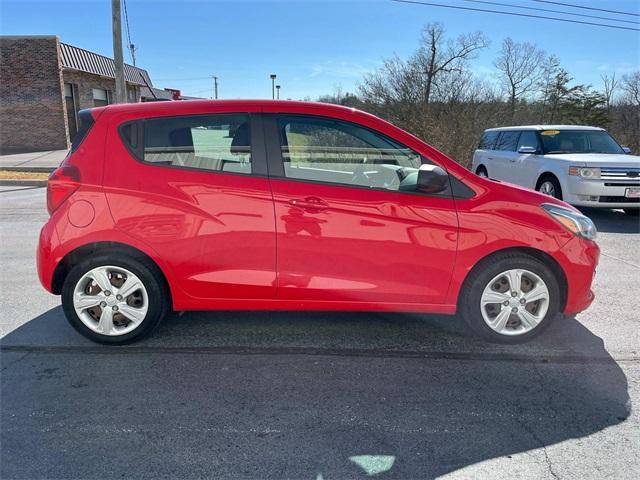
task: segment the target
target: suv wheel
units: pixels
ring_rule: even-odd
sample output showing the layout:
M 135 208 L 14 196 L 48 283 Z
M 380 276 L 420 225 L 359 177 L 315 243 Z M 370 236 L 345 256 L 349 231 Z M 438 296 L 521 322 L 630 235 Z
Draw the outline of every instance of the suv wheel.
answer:
M 487 340 L 499 343 L 508 343 L 513 344 L 525 342 L 542 332 L 558 314 L 560 309 L 560 290 L 558 282 L 550 268 L 536 259 L 522 254 L 504 254 L 486 261 L 474 268 L 465 283 L 461 297 L 460 310 L 464 319 L 473 332 Z
M 153 330 L 167 313 L 169 303 L 165 285 L 161 274 L 155 265 L 148 262 L 121 255 L 98 254 L 79 263 L 69 273 L 62 288 L 62 303 L 65 314 L 70 323 L 79 333 L 96 342 L 108 344 L 123 344 L 138 340 Z
M 552 176 L 545 176 L 540 179 L 537 186 L 536 190 L 542 193 L 553 197 L 562 200 L 562 195 L 561 186 L 556 178 Z
M 477 167 L 476 174 L 481 177 L 488 178 L 488 173 L 485 167 L 483 166 Z

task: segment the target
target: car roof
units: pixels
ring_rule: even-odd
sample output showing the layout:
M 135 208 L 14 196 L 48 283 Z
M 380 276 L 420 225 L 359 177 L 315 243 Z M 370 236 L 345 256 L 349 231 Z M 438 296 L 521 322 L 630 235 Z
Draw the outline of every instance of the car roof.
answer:
M 599 127 L 588 126 L 572 125 L 525 125 L 521 126 L 511 126 L 491 128 L 485 130 L 485 132 L 491 131 L 495 131 L 532 130 L 538 131 L 551 130 L 581 130 L 604 131 L 604 129 Z
M 129 112 L 150 110 L 159 111 L 183 111 L 193 109 L 198 109 L 217 106 L 221 107 L 256 108 L 271 106 L 275 106 L 285 111 L 289 108 L 294 109 L 303 106 L 320 108 L 324 109 L 357 112 L 361 112 L 354 108 L 333 104 L 317 102 L 284 100 L 253 99 L 213 100 L 204 100 L 161 101 L 147 102 L 112 104 L 99 109 L 114 113 L 119 111 L 124 112 Z

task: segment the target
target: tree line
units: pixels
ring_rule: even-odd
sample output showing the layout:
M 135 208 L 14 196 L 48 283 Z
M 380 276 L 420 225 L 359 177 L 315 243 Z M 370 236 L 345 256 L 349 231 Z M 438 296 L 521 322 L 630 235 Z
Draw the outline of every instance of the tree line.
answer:
M 356 93 L 342 93 L 338 88 L 333 94 L 320 97 L 319 101 L 355 107 L 377 115 L 411 132 L 468 167 L 482 132 L 487 128 L 511 125 L 542 124 L 578 124 L 605 127 L 622 144 L 631 148 L 637 155 L 640 151 L 640 70 L 618 77 L 614 74 L 602 74 L 603 88 L 597 89 L 590 85 L 576 83 L 557 57 L 528 42 L 516 42 L 509 37 L 504 40 L 494 61 L 497 83 L 474 74 L 473 61 L 480 51 L 489 47 L 489 39 L 481 32 L 474 32 L 453 38 L 447 37 L 442 23 L 430 23 L 423 28 L 417 50 L 408 58 L 393 57 L 385 60 L 379 69 L 366 75 L 360 83 Z

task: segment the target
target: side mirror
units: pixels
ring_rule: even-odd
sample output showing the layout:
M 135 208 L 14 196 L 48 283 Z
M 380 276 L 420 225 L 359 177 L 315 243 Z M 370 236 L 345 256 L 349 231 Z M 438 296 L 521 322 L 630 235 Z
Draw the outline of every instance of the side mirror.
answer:
M 626 146 L 622 146 L 622 150 L 623 150 L 625 154 L 631 154 L 632 152 L 630 148 Z
M 530 146 L 524 146 L 524 145 L 520 147 L 518 151 L 519 154 L 534 154 L 538 153 L 538 151 L 536 147 Z
M 416 190 L 423 193 L 432 194 L 443 192 L 449 187 L 449 180 L 448 175 L 444 169 L 434 165 L 424 164 L 419 167 Z

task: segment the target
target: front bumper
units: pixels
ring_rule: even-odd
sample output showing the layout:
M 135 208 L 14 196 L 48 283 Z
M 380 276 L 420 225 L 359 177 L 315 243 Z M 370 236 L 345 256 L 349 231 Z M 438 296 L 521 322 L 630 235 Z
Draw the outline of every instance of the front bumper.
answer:
M 609 180 L 610 179 L 587 180 L 577 176 L 567 176 L 566 183 L 563 187 L 563 200 L 573 205 L 578 206 L 601 208 L 640 208 L 640 199 L 625 198 L 626 189 L 633 187 L 640 187 L 640 180 L 635 180 L 631 179 L 623 181 Z
M 591 289 L 599 259 L 600 254 L 600 250 L 598 246 L 595 242 L 575 236 L 559 251 L 559 255 L 556 257 L 564 271 L 567 281 L 567 297 L 564 312 L 567 315 L 574 315 L 588 308 L 595 298 L 593 291 Z

